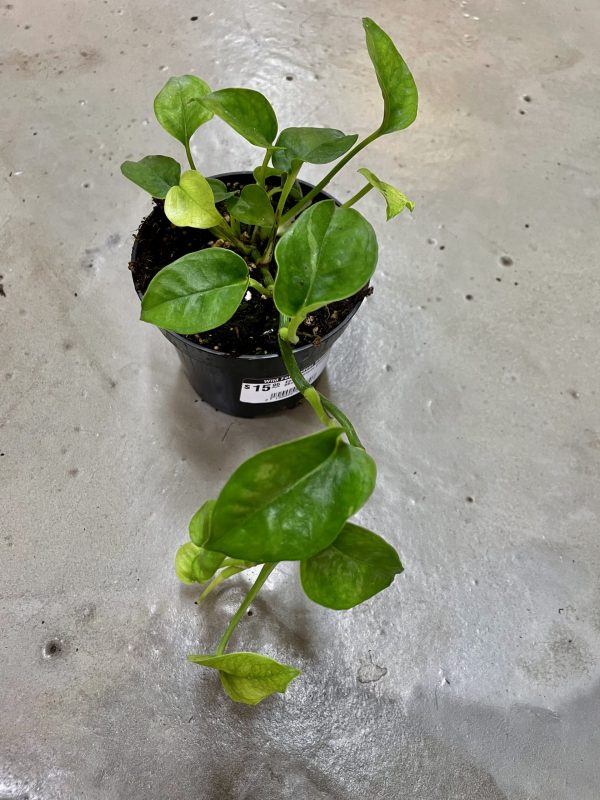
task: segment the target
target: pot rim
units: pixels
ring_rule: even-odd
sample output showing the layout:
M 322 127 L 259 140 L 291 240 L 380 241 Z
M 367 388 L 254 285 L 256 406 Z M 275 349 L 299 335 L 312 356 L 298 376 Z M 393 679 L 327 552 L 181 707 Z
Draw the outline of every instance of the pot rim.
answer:
M 236 356 L 207 347 L 192 340 L 185 335 L 159 328 L 162 333 L 178 339 L 186 345 L 217 357 L 253 361 L 275 359 L 281 359 L 280 352 L 263 354 L 244 354 Z M 357 312 L 362 304 L 364 295 L 357 302 L 344 319 L 330 331 L 321 338 L 322 342 L 327 340 L 341 328 L 346 326 Z M 218 179 L 230 178 L 242 176 L 253 176 L 252 172 L 247 170 L 214 174 L 206 177 Z M 130 260 L 134 261 L 138 245 L 138 235 L 145 222 L 151 215 L 156 207 L 149 213 L 141 222 L 135 237 Z M 318 346 L 311 343 L 292 348 L 294 353 L 298 353 L 313 349 L 318 350 Z M 335 198 L 323 190 L 320 194 L 324 195 L 328 199 L 332 199 L 337 205 L 341 205 Z M 315 186 L 303 180 L 298 181 L 311 189 Z M 141 301 L 142 295 L 135 289 Z

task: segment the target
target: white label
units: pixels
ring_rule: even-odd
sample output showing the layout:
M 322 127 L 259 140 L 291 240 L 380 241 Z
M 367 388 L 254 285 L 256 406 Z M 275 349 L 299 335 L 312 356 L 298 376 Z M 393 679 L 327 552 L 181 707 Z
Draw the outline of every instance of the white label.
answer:
M 290 397 L 299 393 L 290 377 L 286 375 L 267 379 L 259 382 L 250 380 L 241 382 L 240 401 L 247 403 L 270 403 Z M 312 365 L 303 369 L 302 373 L 306 380 L 311 383 L 322 373 L 326 365 L 329 352 Z

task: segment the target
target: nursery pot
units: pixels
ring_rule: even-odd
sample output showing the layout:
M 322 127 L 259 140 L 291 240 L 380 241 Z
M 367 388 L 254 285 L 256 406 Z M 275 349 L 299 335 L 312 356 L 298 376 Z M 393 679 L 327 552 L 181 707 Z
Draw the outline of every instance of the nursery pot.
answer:
M 297 405 L 301 397 L 288 375 L 282 359 L 279 353 L 232 356 L 206 347 L 185 336 L 161 329 L 162 334 L 175 346 L 189 382 L 202 399 L 216 409 L 230 415 L 249 418 L 270 414 Z M 359 297 L 355 305 L 340 323 L 321 338 L 318 346 L 307 344 L 294 349 L 294 355 L 306 379 L 315 385 L 326 366 L 332 346 L 346 328 L 361 304 L 363 296 Z M 255 181 L 251 172 L 217 174 L 213 177 L 225 181 L 235 180 L 242 185 Z M 131 262 L 135 265 L 139 243 L 144 237 L 144 229 L 150 222 L 153 214 L 164 213 L 156 208 L 141 224 L 132 249 Z M 315 198 L 315 202 L 324 199 L 335 199 L 323 191 Z M 314 187 L 310 184 L 299 180 L 304 194 Z M 140 299 L 143 293 L 137 290 Z

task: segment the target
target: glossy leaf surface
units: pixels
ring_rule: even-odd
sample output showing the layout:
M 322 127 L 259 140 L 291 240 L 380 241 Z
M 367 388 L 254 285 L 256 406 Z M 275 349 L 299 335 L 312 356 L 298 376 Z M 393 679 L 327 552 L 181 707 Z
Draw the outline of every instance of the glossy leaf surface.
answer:
M 221 248 L 212 248 L 188 254 L 177 260 L 157 273 L 150 283 L 142 301 L 141 319 L 168 330 L 184 334 L 196 333 L 219 327 L 231 317 L 239 305 L 248 286 L 249 277 L 248 268 L 244 260 L 232 251 Z
M 280 312 L 289 316 L 304 315 L 331 302 L 351 296 L 365 285 L 373 274 L 377 261 L 378 250 L 375 232 L 369 222 L 355 209 L 337 207 L 333 200 L 326 200 L 314 205 L 304 212 L 279 241 L 274 252 L 278 267 L 274 290 L 274 301 Z
M 178 186 L 173 186 L 167 193 L 164 206 L 165 215 L 175 225 L 182 227 L 191 227 L 203 229 L 214 227 L 222 223 L 223 219 L 215 207 L 215 202 L 212 189 L 206 178 L 195 170 L 189 170 L 182 174 Z
M 371 171 L 366 168 L 362 168 L 357 171 L 366 178 L 368 182 L 382 194 L 386 202 L 386 217 L 388 221 L 398 215 L 406 208 L 411 212 L 414 210 L 414 203 L 409 200 L 400 190 L 389 184 L 378 179 Z
M 243 187 L 239 196 L 233 197 L 226 202 L 226 206 L 231 215 L 240 222 L 251 225 L 257 225 L 265 227 L 274 225 L 275 220 L 274 211 L 270 200 L 265 189 L 255 184 L 251 184 Z
M 157 120 L 164 129 L 183 144 L 187 146 L 192 135 L 200 126 L 212 118 L 213 113 L 203 105 L 202 100 L 211 91 L 209 86 L 198 77 L 191 75 L 184 75 L 170 78 L 154 100 L 154 109 Z
M 204 545 L 210 536 L 210 527 L 212 514 L 214 507 L 216 501 L 211 499 L 205 502 L 196 512 L 190 521 L 188 530 L 191 541 L 197 546 L 200 547 Z
M 396 576 L 404 569 L 394 548 L 373 532 L 351 523 L 346 523 L 333 543 L 321 552 L 309 559 L 302 562 L 300 568 L 302 585 L 307 596 L 315 602 L 331 609 L 347 609 L 363 602 L 390 585 Z
M 272 144 L 277 134 L 278 125 L 275 113 L 269 101 L 259 92 L 250 89 L 232 88 L 215 91 L 202 99 L 206 108 L 217 115 L 251 143 L 257 146 L 266 148 Z
M 206 178 L 207 181 L 213 193 L 214 203 L 219 203 L 236 194 L 228 190 L 226 184 L 221 180 L 214 178 Z
M 210 537 L 207 546 L 232 557 L 261 563 L 282 560 L 297 560 L 310 557 L 328 546 L 336 537 L 345 521 L 366 502 L 375 485 L 376 471 L 374 462 L 363 450 L 346 444 L 341 437 L 341 428 L 330 428 L 321 432 L 270 448 L 251 457 L 234 472 L 219 495 L 214 509 Z
M 170 188 L 179 184 L 181 172 L 180 164 L 172 158 L 160 155 L 145 156 L 140 161 L 125 161 L 121 166 L 121 171 L 123 175 L 154 197 L 164 199 Z
M 275 145 L 283 149 L 274 152 L 272 157 L 273 165 L 286 172 L 290 171 L 294 162 L 306 162 L 316 164 L 324 164 L 335 160 L 348 151 L 357 140 L 357 135 L 346 135 L 341 131 L 334 129 L 310 127 L 302 128 L 288 128 L 282 131 Z
M 384 134 L 407 128 L 416 119 L 418 104 L 418 93 L 412 74 L 389 36 L 371 19 L 367 17 L 363 19 L 368 52 L 374 67 L 384 100 L 384 113 L 379 132 Z
M 236 702 L 252 705 L 256 705 L 267 697 L 276 692 L 283 693 L 291 681 L 301 673 L 298 669 L 284 665 L 264 655 L 248 652 L 236 652 L 222 655 L 188 655 L 188 661 L 218 670 L 220 675 L 223 687 L 230 698 Z

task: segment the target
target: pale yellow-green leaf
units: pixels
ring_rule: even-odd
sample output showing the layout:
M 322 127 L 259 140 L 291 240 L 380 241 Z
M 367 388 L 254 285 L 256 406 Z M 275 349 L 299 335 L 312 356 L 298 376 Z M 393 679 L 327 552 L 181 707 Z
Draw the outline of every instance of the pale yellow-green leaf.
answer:
M 166 196 L 164 208 L 165 214 L 174 225 L 181 227 L 190 227 L 204 229 L 210 228 L 220 224 L 224 221 L 215 206 L 213 192 L 209 183 L 200 173 L 194 170 L 189 170 L 182 175 L 178 186 L 171 187 Z
M 362 168 L 357 171 L 366 178 L 368 182 L 382 194 L 386 202 L 387 210 L 387 221 L 400 214 L 406 207 L 411 213 L 414 209 L 414 203 L 409 200 L 402 192 L 392 185 L 382 181 L 369 170 L 365 168 Z

